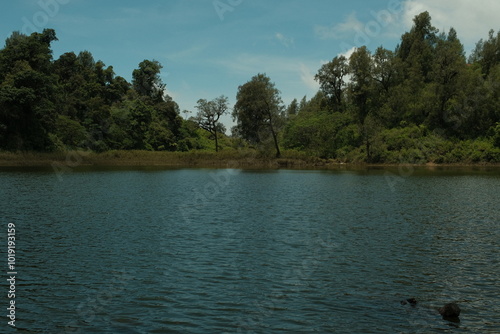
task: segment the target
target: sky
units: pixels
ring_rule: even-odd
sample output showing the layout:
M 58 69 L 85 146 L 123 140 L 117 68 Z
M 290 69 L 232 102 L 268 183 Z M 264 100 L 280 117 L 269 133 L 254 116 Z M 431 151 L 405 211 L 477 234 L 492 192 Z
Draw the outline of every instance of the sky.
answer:
M 54 59 L 67 52 L 90 51 L 95 58 L 114 68 L 115 73 L 131 81 L 131 73 L 143 59 L 157 60 L 164 66 L 161 75 L 169 93 L 182 109 L 194 112 L 198 99 L 211 100 L 222 95 L 228 96 L 231 106 L 235 103 L 238 88 L 259 73 L 265 73 L 281 92 L 284 103 L 289 104 L 294 98 L 313 97 L 320 87 L 313 77 L 322 65 L 340 54 L 348 55 L 357 47 L 365 45 L 372 51 L 381 46 L 394 50 L 402 34 L 411 29 L 413 17 L 424 11 L 429 11 L 433 25 L 442 32 L 448 32 L 451 27 L 455 27 L 468 55 L 481 38 L 487 39 L 489 30 L 499 31 L 500 1 L 496 0 L 343 0 L 115 0 L 18 0 L 2 2 L 0 17 L 0 37 L 4 41 L 14 30 L 29 34 L 47 28 L 55 29 L 59 41 L 53 43 Z M 231 115 L 226 115 L 223 121 L 229 129 L 232 124 Z

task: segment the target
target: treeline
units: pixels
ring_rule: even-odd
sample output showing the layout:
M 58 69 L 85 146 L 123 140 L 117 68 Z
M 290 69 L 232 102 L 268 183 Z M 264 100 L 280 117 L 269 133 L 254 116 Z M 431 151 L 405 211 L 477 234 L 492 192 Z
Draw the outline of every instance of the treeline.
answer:
M 349 161 L 388 162 L 487 162 L 500 161 L 500 33 L 490 31 L 488 39 L 480 41 L 470 57 L 466 59 L 463 47 L 454 28 L 447 33 L 440 33 L 432 26 L 430 14 L 425 12 L 415 17 L 412 29 L 403 35 L 400 43 L 394 51 L 380 47 L 372 53 L 365 47 L 358 48 L 348 59 L 340 55 L 321 67 L 316 77 L 321 86 L 321 91 L 311 100 L 294 101 L 288 109 L 289 120 L 283 134 L 284 147 L 310 151 L 319 156 Z
M 55 30 L 47 29 L 42 32 L 28 36 L 15 32 L 6 41 L 5 46 L 0 52 L 0 149 L 15 151 L 47 151 L 81 149 L 97 151 L 115 150 L 152 150 L 185 151 L 202 147 L 197 141 L 200 137 L 197 125 L 183 120 L 180 116 L 178 105 L 165 92 L 165 85 L 160 78 L 161 64 L 156 61 L 145 60 L 133 71 L 131 83 L 114 73 L 112 66 L 107 66 L 101 61 L 95 61 L 91 53 L 86 50 L 78 54 L 67 52 L 54 61 L 52 56 L 51 43 L 57 40 Z
M 121 150 L 184 151 L 201 149 L 228 150 L 248 147 L 280 156 L 283 150 L 346 162 L 453 162 L 500 162 L 500 33 L 490 32 L 488 39 L 479 41 L 468 60 L 455 30 L 442 34 L 432 25 L 429 13 L 425 12 L 415 17 L 413 28 L 402 36 L 400 44 L 393 51 L 381 47 L 372 52 L 365 47 L 357 48 L 349 58 L 338 56 L 320 68 L 316 76 L 321 88 L 317 95 L 309 99 L 295 100 L 286 107 L 280 97 L 280 92 L 265 74 L 258 74 L 239 88 L 232 114 L 236 124 L 230 138 L 224 135 L 225 129 L 218 119 L 229 111 L 228 98 L 222 96 L 211 101 L 198 100 L 196 116 L 186 120 L 181 117 L 179 107 L 165 92 L 165 85 L 160 78 L 161 64 L 153 60 L 143 60 L 133 72 L 131 83 L 114 73 L 113 68 L 95 60 L 90 52 L 66 53 L 54 61 L 50 44 L 57 40 L 55 32 L 49 29 L 28 36 L 14 32 L 0 51 L 0 149 L 15 151 L 49 151 L 75 149 L 89 149 L 95 151 Z

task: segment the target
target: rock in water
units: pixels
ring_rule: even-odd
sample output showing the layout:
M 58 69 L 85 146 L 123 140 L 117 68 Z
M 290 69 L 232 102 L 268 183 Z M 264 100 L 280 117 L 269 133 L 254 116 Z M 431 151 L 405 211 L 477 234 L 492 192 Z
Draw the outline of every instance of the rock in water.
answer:
M 410 305 L 415 306 L 417 304 L 417 300 L 414 298 L 409 298 L 411 299 L 407 299 L 407 301 Z
M 458 319 L 459 316 L 461 311 L 460 307 L 455 303 L 449 303 L 440 308 L 438 312 L 442 315 L 443 319 Z
M 410 304 L 411 306 L 415 306 L 417 304 L 417 300 L 414 298 L 411 298 L 401 301 L 402 306 L 403 305 Z

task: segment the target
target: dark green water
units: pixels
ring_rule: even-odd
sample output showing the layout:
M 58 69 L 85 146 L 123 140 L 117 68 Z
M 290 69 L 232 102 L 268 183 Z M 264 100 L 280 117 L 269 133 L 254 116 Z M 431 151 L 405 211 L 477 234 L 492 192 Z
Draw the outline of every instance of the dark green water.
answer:
M 1 169 L 0 174 L 1 243 L 4 257 L 2 310 L 7 308 L 7 223 L 14 223 L 16 231 L 16 331 L 7 325 L 7 316 L 0 325 L 2 333 L 383 333 L 500 333 L 499 234 L 500 208 L 500 170 L 378 170 L 339 171 L 144 170 L 83 170 L 66 174 L 60 179 L 50 170 L 23 170 Z M 442 319 L 434 309 L 452 301 L 462 308 L 461 323 L 451 323 Z M 417 307 L 401 306 L 400 300 L 411 297 L 420 301 Z

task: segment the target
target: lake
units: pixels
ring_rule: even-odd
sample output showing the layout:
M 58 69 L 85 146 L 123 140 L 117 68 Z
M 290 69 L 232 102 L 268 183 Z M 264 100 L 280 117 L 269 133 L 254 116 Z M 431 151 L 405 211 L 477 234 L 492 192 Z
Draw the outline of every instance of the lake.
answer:
M 11 299 L 15 301 L 16 330 L 8 324 L 9 318 L 3 317 L 2 333 L 379 333 L 500 333 L 499 232 L 500 210 L 500 169 L 447 169 L 377 168 L 328 170 L 154 169 L 81 168 L 58 177 L 51 169 L 17 169 L 1 168 L 0 187 L 3 261 L 7 268 L 7 232 L 9 223 L 15 225 L 16 250 L 15 257 L 15 298 L 8 299 L 7 269 L 3 273 L 2 307 L 5 313 Z M 462 309 L 460 324 L 443 320 L 435 309 L 449 302 L 456 302 Z M 419 301 L 416 307 L 401 305 L 400 301 L 412 297 Z

